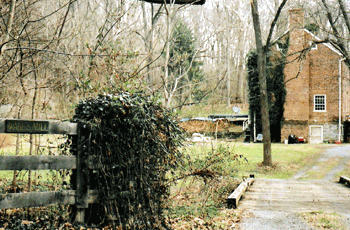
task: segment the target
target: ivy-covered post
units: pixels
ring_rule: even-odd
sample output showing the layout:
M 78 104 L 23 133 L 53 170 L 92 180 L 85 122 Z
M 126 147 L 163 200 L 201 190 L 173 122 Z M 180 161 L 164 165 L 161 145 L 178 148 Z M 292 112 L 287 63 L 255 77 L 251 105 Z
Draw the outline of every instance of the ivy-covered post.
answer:
M 76 108 L 73 121 L 83 123 L 79 130 L 76 177 L 76 222 L 87 222 L 95 224 L 110 223 L 113 229 L 169 229 L 163 211 L 170 187 L 165 174 L 175 168 L 181 159 L 182 155 L 179 149 L 182 139 L 182 131 L 178 125 L 175 118 L 170 111 L 163 108 L 155 97 L 147 96 L 142 91 L 133 93 L 121 91 L 114 94 L 107 94 L 82 100 Z M 98 204 L 88 206 L 86 200 L 86 192 L 93 188 L 94 185 L 98 191 Z M 98 168 L 93 170 L 88 168 L 92 163 L 87 159 L 97 157 Z

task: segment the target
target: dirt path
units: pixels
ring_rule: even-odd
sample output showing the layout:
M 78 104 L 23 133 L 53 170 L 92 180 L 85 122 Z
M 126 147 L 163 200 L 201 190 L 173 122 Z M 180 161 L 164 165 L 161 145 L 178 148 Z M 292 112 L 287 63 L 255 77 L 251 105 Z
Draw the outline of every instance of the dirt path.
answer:
M 350 161 L 350 145 L 342 145 L 325 150 L 315 162 L 312 166 L 307 167 L 296 173 L 293 179 L 286 180 L 272 179 L 257 179 L 253 186 L 249 190 L 239 204 L 239 209 L 250 213 L 250 217 L 244 220 L 238 227 L 244 230 L 283 229 L 315 229 L 307 224 L 304 220 L 300 219 L 298 214 L 308 212 L 315 212 L 336 213 L 343 217 L 342 220 L 345 226 L 350 230 L 350 188 L 335 182 L 338 173 L 344 169 L 346 163 Z M 314 180 L 312 177 L 318 178 Z

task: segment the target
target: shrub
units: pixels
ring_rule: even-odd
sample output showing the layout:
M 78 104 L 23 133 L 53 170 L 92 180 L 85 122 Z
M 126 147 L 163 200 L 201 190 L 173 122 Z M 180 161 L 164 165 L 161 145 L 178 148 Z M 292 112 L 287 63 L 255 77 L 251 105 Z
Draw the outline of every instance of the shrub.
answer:
M 90 171 L 90 188 L 97 185 L 100 202 L 96 208 L 99 220 L 111 223 L 118 229 L 160 229 L 167 228 L 162 212 L 163 203 L 169 192 L 169 186 L 166 182 L 165 173 L 175 168 L 181 157 L 178 147 L 181 143 L 182 132 L 171 112 L 165 109 L 155 102 L 154 98 L 145 95 L 141 92 L 132 93 L 122 92 L 115 95 L 101 95 L 81 101 L 76 109 L 73 121 L 82 123 L 84 128 L 81 134 L 82 138 L 86 140 L 83 144 L 83 149 L 89 150 L 84 154 L 98 156 L 98 161 L 102 166 L 101 170 Z

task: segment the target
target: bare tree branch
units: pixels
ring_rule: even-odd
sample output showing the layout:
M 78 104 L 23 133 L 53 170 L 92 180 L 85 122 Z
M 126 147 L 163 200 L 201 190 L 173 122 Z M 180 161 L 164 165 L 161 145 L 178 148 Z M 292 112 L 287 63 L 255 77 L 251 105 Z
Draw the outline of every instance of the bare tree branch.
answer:
M 345 21 L 348 31 L 349 33 L 350 31 L 350 22 L 347 11 L 346 10 L 344 4 L 342 0 L 338 0 L 339 5 Z
M 350 61 L 347 48 L 346 47 L 346 43 L 342 37 L 341 37 L 337 28 L 334 21 L 333 17 L 329 8 L 325 0 L 322 0 L 323 5 L 325 8 L 326 9 L 328 22 L 330 23 L 333 33 L 333 34 L 337 40 L 336 45 L 336 47 L 339 47 L 339 49 L 346 59 L 345 62 L 349 67 L 350 65 Z M 349 26 L 348 28 L 350 28 L 350 21 L 349 20 L 342 1 L 340 0 L 338 0 L 345 22 L 346 20 L 346 25 Z
M 163 4 L 164 4 L 164 2 L 167 4 L 182 4 L 180 5 L 186 4 L 201 5 L 205 4 L 206 0 L 142 0 L 150 3 Z
M 180 105 L 172 108 L 180 108 L 184 106 L 188 106 L 197 104 L 201 102 L 206 96 L 215 91 L 216 91 L 222 81 L 225 79 L 226 73 L 220 78 L 220 79 L 212 90 L 207 91 L 206 93 L 195 102 L 189 103 L 184 103 L 186 102 L 188 98 L 186 98 L 186 100 Z
M 279 18 L 283 8 L 287 2 L 287 0 L 283 0 L 283 1 L 278 8 L 277 12 L 271 24 L 268 37 L 267 38 L 266 44 L 265 46 L 265 50 L 268 50 L 269 48 L 272 37 L 274 30 L 274 29 Z

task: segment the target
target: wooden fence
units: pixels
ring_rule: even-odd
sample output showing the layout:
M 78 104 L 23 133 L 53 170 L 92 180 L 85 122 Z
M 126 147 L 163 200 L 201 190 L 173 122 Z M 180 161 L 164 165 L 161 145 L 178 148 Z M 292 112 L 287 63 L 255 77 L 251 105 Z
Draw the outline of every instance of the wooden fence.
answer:
M 92 159 L 86 159 L 81 156 L 81 146 L 76 142 L 77 148 L 76 155 L 67 155 L 55 156 L 51 155 L 11 156 L 0 156 L 0 170 L 45 170 L 49 169 L 54 170 L 66 169 L 70 170 L 73 169 L 76 175 L 75 190 L 52 191 L 40 192 L 14 193 L 0 194 L 0 209 L 20 208 L 56 205 L 74 205 L 76 210 L 75 221 L 83 223 L 85 219 L 85 212 L 89 204 L 98 202 L 97 190 L 88 190 L 85 172 L 90 169 L 86 167 L 93 164 L 87 163 Z M 29 120 L 0 119 L 0 133 L 44 134 L 61 134 L 77 136 L 76 140 L 79 140 L 80 125 L 76 123 L 63 122 L 57 121 Z

